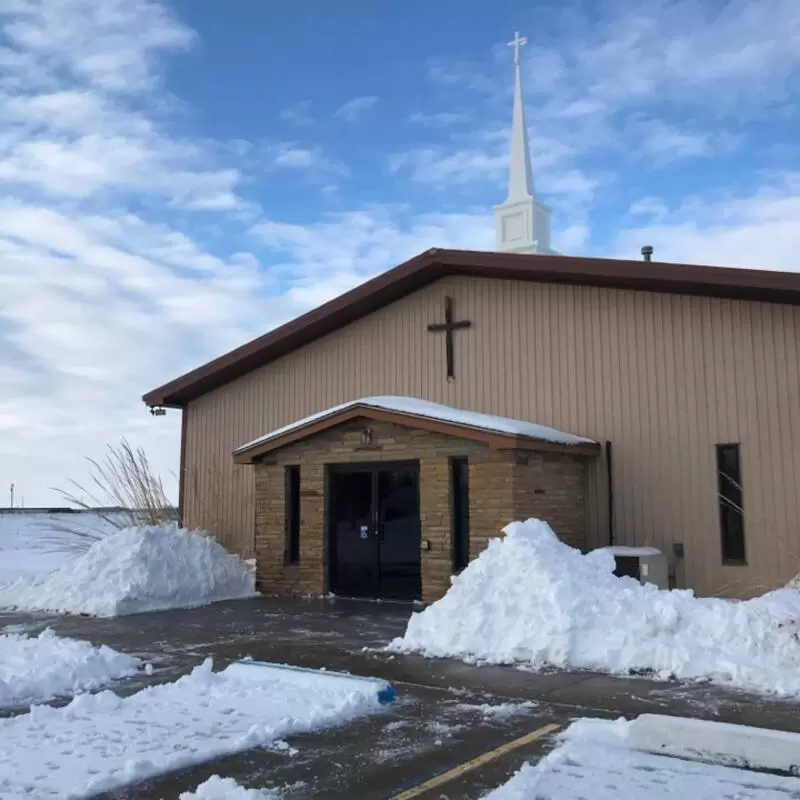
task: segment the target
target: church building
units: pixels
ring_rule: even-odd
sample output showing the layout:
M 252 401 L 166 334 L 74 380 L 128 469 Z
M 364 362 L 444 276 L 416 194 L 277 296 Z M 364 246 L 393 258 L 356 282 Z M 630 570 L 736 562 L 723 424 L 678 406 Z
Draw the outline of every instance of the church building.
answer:
M 534 196 L 518 59 L 522 39 L 515 37 L 515 94 L 508 198 L 496 208 L 497 251 L 429 250 L 302 316 L 144 395 L 150 409 L 181 409 L 180 512 L 185 527 L 207 530 L 229 549 L 256 560 L 259 590 L 268 595 L 343 595 L 431 602 L 446 592 L 450 579 L 512 520 L 541 517 L 570 545 L 586 550 L 611 544 L 658 548 L 667 558 L 671 585 L 710 594 L 746 597 L 779 585 L 800 570 L 800 274 L 662 263 L 646 258 L 633 261 L 562 256 L 550 248 L 550 210 Z

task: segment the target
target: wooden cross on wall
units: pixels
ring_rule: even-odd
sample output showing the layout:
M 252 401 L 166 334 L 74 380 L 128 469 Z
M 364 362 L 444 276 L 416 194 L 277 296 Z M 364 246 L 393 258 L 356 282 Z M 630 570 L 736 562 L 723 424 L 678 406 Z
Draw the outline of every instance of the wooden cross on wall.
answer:
M 427 329 L 431 332 L 445 332 L 447 377 L 449 381 L 454 379 L 454 338 L 453 334 L 455 330 L 470 328 L 471 322 L 466 320 L 454 321 L 453 316 L 453 307 L 452 298 L 448 296 L 445 299 L 445 322 L 441 323 L 429 324 Z

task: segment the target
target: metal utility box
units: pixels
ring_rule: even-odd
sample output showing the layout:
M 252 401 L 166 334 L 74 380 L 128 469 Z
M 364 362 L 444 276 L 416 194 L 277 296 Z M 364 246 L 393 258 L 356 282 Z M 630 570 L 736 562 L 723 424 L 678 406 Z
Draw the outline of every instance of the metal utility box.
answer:
M 656 548 L 644 547 L 610 546 L 602 549 L 610 551 L 615 559 L 616 567 L 614 571 L 617 576 L 629 576 L 642 583 L 651 583 L 662 589 L 669 589 L 668 566 L 666 556 Z

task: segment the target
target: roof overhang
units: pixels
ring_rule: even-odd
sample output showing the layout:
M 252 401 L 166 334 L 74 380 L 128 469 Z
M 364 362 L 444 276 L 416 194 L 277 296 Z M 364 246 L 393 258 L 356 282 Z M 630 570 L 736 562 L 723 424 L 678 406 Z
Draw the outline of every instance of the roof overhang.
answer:
M 297 318 L 145 394 L 142 399 L 148 406 L 183 407 L 190 401 L 277 359 L 442 278 L 458 275 L 537 282 L 592 286 L 800 305 L 800 274 L 783 272 L 636 261 L 548 255 L 536 255 L 431 249 Z
M 303 440 L 354 419 L 362 419 L 391 423 L 450 436 L 454 436 L 485 445 L 492 449 L 554 452 L 593 457 L 600 453 L 600 445 L 589 441 L 573 444 L 553 442 L 533 437 L 500 432 L 394 410 L 382 409 L 356 403 L 319 418 L 315 418 L 307 424 L 289 429 L 286 433 L 253 442 L 237 449 L 232 456 L 236 464 L 253 464 L 272 452 L 298 441 Z

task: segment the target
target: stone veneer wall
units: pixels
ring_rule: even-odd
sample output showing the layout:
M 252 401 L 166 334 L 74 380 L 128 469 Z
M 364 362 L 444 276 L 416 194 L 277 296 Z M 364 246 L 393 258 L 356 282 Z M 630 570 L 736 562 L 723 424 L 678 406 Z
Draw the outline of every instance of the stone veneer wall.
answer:
M 527 463 L 518 465 L 514 491 L 514 519 L 521 520 L 534 517 L 547 521 L 562 540 L 576 548 L 584 548 L 587 544 L 587 526 L 586 489 L 588 473 L 588 465 L 586 457 L 557 453 L 537 452 L 521 455 L 521 460 L 527 456 Z
M 400 425 L 363 419 L 353 420 L 280 449 L 255 466 L 255 539 L 258 589 L 267 595 L 319 595 L 327 591 L 327 562 L 325 528 L 325 464 L 413 460 L 419 462 L 420 507 L 422 538 L 431 542 L 430 550 L 421 551 L 423 600 L 430 603 L 445 593 L 450 583 L 452 553 L 449 458 L 469 457 L 470 505 L 470 554 L 473 559 L 507 522 L 536 515 L 548 520 L 570 543 L 582 546 L 585 541 L 585 460 L 568 454 L 497 451 L 475 442 Z M 285 537 L 284 466 L 300 465 L 300 559 L 298 564 L 284 563 Z M 372 444 L 367 447 L 361 446 L 360 434 L 365 425 L 372 430 Z

